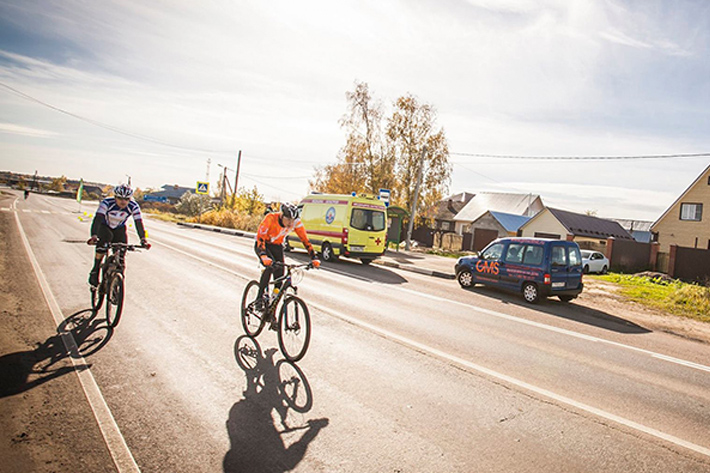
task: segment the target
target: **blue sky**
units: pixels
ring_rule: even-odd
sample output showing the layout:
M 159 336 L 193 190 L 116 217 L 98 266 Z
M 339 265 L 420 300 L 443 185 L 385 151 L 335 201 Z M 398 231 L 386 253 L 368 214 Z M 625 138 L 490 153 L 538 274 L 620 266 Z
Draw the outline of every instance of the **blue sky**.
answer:
M 60 1 L 0 1 L 0 82 L 81 117 L 174 145 L 166 146 L 109 131 L 16 96 L 0 86 L 0 169 L 117 183 L 132 175 L 133 184 L 143 188 L 172 183 L 189 186 L 205 178 L 209 157 L 213 182 L 221 170 L 216 163 L 235 169 L 238 149 L 243 151 L 240 186 L 255 186 L 269 199 L 296 200 L 305 194 L 315 166 L 333 163 L 346 138 L 337 122 L 346 110 L 345 94 L 357 80 L 369 83 L 371 91 L 387 105 L 407 92 L 435 106 L 453 153 L 538 156 L 615 156 L 710 152 L 710 3 L 703 1 L 446 0 L 442 1 L 229 1 Z M 466 191 L 530 192 L 540 194 L 547 205 L 574 211 L 596 210 L 600 216 L 655 220 L 710 162 L 710 158 L 636 161 L 525 161 L 454 155 L 451 193 Z

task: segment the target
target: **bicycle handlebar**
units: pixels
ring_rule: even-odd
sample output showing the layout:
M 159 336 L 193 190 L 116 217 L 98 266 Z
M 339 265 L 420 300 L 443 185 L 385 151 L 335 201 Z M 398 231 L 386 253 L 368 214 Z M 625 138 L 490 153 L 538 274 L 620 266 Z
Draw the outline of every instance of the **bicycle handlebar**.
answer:
M 123 243 L 111 243 L 104 245 L 108 248 L 115 249 L 123 248 L 129 251 L 134 251 L 142 249 L 146 249 L 150 248 L 146 245 L 135 245 Z M 90 238 L 86 243 L 91 246 L 96 246 L 98 242 L 92 242 Z
M 312 262 L 296 264 L 289 264 L 276 261 L 272 263 L 275 266 L 283 267 L 290 270 L 295 269 L 301 268 L 310 269 L 314 268 L 314 267 Z

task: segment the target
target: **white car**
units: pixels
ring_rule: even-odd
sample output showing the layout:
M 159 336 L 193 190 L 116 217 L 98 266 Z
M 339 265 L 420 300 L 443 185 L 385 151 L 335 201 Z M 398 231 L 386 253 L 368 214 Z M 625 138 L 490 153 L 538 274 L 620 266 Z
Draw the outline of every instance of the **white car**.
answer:
M 603 254 L 597 251 L 585 250 L 581 250 L 583 269 L 584 273 L 588 273 L 592 272 L 604 274 L 608 271 L 610 264 L 608 258 Z

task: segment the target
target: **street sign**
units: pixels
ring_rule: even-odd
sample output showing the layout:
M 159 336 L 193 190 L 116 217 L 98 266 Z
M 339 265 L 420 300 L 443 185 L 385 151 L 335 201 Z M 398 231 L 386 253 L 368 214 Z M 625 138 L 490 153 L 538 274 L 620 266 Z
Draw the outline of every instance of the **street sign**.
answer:
M 379 189 L 379 195 L 380 199 L 384 202 L 386 207 L 388 207 L 390 203 L 390 199 L 391 191 L 388 189 Z
M 197 181 L 196 189 L 196 193 L 198 194 L 202 194 L 204 195 L 209 194 L 209 182 L 207 182 Z

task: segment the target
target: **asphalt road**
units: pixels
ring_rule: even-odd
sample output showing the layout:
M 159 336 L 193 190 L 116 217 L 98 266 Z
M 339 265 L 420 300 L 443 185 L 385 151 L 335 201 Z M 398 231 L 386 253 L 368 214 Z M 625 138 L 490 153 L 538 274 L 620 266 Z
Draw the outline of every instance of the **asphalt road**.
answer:
M 17 216 L 51 297 L 34 316 L 48 318 L 76 340 L 84 358 L 73 357 L 74 367 L 60 377 L 78 377 L 87 395 L 81 400 L 96 418 L 77 439 L 76 465 L 86 461 L 81 454 L 99 442 L 111 455 L 95 454 L 107 471 L 180 472 L 217 471 L 472 472 L 535 471 L 546 472 L 709 472 L 710 460 L 710 345 L 652 331 L 625 320 L 622 313 L 609 314 L 551 300 L 532 308 L 517 297 L 492 290 L 462 291 L 454 281 L 345 260 L 306 273 L 298 292 L 311 308 L 314 334 L 307 355 L 296 367 L 282 361 L 273 332 L 260 335 L 255 360 L 240 360 L 234 348 L 247 343 L 237 315 L 243 286 L 259 274 L 252 240 L 186 228 L 153 220 L 146 221 L 153 250 L 128 254 L 127 293 L 123 317 L 115 331 L 105 328 L 102 312 L 91 318 L 86 280 L 93 254 L 84 243 L 91 220 L 83 217 L 76 202 L 33 195 L 26 201 L 1 200 L 4 231 L 18 233 Z M 0 398 L 0 415 L 9 416 L 8 409 L 18 409 L 17 393 Z M 289 403 L 277 386 L 297 378 L 296 398 Z M 34 275 L 30 260 L 14 259 L 14 272 Z M 64 404 L 71 398 L 57 396 L 51 404 Z M 94 212 L 94 205 L 84 204 L 81 210 Z M 304 261 L 307 255 L 296 253 L 291 258 Z M 25 394 L 35 388 L 27 384 L 20 388 Z M 12 352 L 1 347 L 3 359 Z

